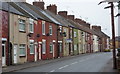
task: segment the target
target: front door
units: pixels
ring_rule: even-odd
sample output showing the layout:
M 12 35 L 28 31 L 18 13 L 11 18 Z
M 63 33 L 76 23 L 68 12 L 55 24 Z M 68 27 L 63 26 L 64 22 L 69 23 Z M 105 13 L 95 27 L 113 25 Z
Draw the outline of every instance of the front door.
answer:
M 54 44 L 53 45 L 53 59 L 55 56 Z
M 41 60 L 41 45 L 39 43 L 39 60 Z
M 2 44 L 2 66 L 6 66 L 6 58 L 5 53 L 6 55 L 5 50 L 5 44 Z
M 35 61 L 37 61 L 37 45 L 35 45 Z
M 18 45 L 14 45 L 14 64 L 17 64 L 17 50 L 18 52 L 17 48 L 18 50 Z

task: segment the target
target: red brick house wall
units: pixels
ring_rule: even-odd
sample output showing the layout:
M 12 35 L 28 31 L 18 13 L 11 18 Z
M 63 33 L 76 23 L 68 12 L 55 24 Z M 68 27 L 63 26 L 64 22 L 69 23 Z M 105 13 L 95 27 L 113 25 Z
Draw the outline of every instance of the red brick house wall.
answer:
M 58 54 L 56 53 L 58 52 L 57 49 L 57 25 L 53 24 L 54 23 L 45 22 L 45 33 L 46 35 L 42 35 L 42 20 L 38 20 L 38 25 L 36 27 L 36 33 L 39 34 L 40 34 L 40 36 L 37 40 L 38 42 L 42 42 L 42 39 L 45 39 L 46 41 L 46 54 L 42 54 L 42 59 L 52 59 L 53 58 L 53 54 L 51 53 L 50 52 L 50 42 L 53 42 L 54 39 L 56 41 L 54 45 L 55 55 L 55 57 L 56 59 Z M 49 34 L 49 25 L 52 25 L 52 35 L 47 36 L 48 32 Z M 42 50 L 42 49 L 41 48 L 41 50 Z
M 6 38 L 8 40 L 8 12 L 2 11 L 0 11 L 0 15 L 2 15 L 2 38 Z M 8 41 L 5 43 L 6 51 L 6 65 L 8 65 Z
M 36 40 L 37 38 L 37 34 L 38 28 L 37 30 L 38 25 L 41 25 L 41 22 L 40 24 L 34 23 L 34 33 L 30 33 L 28 34 L 29 40 L 34 40 L 34 42 L 38 40 Z M 35 54 L 30 54 L 30 50 L 29 46 L 27 46 L 28 50 L 27 51 L 27 57 L 28 55 L 27 59 L 29 62 L 32 61 L 36 60 L 35 59 Z

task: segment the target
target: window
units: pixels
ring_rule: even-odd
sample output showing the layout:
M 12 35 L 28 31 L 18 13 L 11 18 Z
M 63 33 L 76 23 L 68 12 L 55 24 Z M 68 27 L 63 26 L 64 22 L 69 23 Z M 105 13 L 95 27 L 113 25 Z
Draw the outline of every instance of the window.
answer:
M 77 37 L 76 32 L 74 32 L 74 37 Z
M 74 45 L 74 50 L 77 50 L 77 45 Z
M 45 35 L 45 21 L 42 21 L 42 34 Z
M 54 44 L 50 43 L 50 53 L 53 53 L 53 45 Z
M 25 31 L 25 20 L 19 19 L 19 31 Z
M 33 33 L 34 31 L 34 26 L 33 19 L 29 19 L 29 29 L 30 33 Z
M 42 54 L 45 54 L 46 52 L 46 40 L 43 40 L 42 43 Z
M 20 52 L 20 56 L 25 56 L 26 52 L 25 48 L 25 44 L 20 44 L 19 47 Z
M 49 34 L 52 35 L 52 26 L 50 24 L 49 29 Z
M 30 54 L 34 54 L 34 46 L 33 42 L 30 42 Z
M 62 43 L 59 44 L 59 50 L 61 54 L 62 51 Z

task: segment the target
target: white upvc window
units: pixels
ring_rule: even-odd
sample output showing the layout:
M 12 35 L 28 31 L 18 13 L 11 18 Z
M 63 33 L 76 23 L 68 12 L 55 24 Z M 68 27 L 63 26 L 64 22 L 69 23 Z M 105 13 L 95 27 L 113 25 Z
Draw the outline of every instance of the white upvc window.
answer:
M 45 35 L 45 21 L 42 21 L 42 35 Z
M 34 40 L 30 40 L 30 54 L 34 54 Z
M 46 40 L 42 40 L 42 54 L 46 54 Z
M 24 33 L 25 29 L 25 20 L 19 19 L 19 31 L 23 31 Z
M 53 53 L 53 45 L 54 44 L 50 43 L 50 53 Z
M 32 33 L 34 32 L 34 23 L 33 19 L 29 19 L 29 32 Z
M 52 25 L 49 25 L 49 34 L 52 35 Z
M 19 56 L 26 56 L 26 51 L 25 44 L 20 44 L 19 47 L 20 52 Z
M 76 32 L 74 32 L 74 37 L 77 37 Z
M 74 45 L 74 50 L 77 50 L 77 45 Z

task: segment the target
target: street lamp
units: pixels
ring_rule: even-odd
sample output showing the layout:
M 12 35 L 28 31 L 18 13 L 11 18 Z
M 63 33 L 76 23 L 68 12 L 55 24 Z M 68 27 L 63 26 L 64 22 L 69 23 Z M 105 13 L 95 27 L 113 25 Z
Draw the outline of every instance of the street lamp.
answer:
M 103 0 L 105 1 L 101 1 L 98 5 L 102 4 L 100 3 L 104 3 L 109 2 L 107 3 L 111 5 L 106 7 L 103 9 L 111 8 L 111 18 L 112 32 L 112 37 L 113 51 L 113 68 L 116 69 L 117 69 L 117 63 L 116 56 L 115 43 L 115 32 L 114 19 L 114 6 L 113 2 L 119 2 L 120 0 Z

